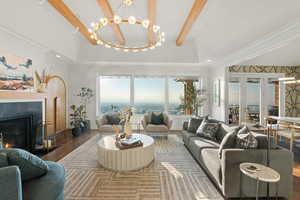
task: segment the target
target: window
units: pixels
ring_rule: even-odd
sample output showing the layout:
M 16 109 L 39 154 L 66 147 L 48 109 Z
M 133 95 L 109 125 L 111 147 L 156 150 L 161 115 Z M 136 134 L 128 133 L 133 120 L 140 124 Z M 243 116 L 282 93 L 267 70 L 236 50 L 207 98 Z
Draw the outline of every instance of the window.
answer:
M 246 109 L 246 119 L 244 120 L 247 124 L 251 124 L 252 125 L 260 122 L 260 78 L 248 78 L 247 81 L 246 86 L 247 90 Z
M 279 83 L 278 79 L 277 79 L 272 78 L 268 79 L 268 90 L 269 92 L 267 100 L 268 110 L 268 115 L 277 116 L 279 116 L 279 92 L 280 94 L 279 87 Z
M 165 79 L 161 78 L 135 78 L 134 81 L 134 101 L 135 113 L 139 114 L 143 114 L 147 112 L 148 111 L 159 111 L 163 112 L 164 111 L 165 103 Z
M 122 110 L 124 107 L 130 105 L 130 78 L 117 78 L 105 77 L 101 77 L 100 80 L 100 111 L 99 113 L 103 114 Z
M 238 124 L 239 122 L 239 109 L 240 101 L 239 103 L 240 93 L 240 84 L 238 81 L 240 80 L 231 80 L 228 85 L 228 93 L 230 94 L 229 97 L 229 123 L 232 124 Z
M 185 96 L 185 88 L 184 83 L 187 79 L 164 78 L 121 77 L 115 77 L 101 76 L 99 82 L 99 90 L 98 94 L 100 104 L 98 104 L 98 108 L 99 114 L 104 114 L 112 112 L 117 112 L 121 110 L 126 106 L 130 105 L 134 106 L 135 110 L 135 114 L 143 114 L 149 111 L 163 112 L 167 112 L 171 115 L 183 115 L 185 112 L 181 105 L 183 100 Z M 192 81 L 192 83 L 197 83 L 194 81 Z M 195 80 L 197 79 L 190 79 Z
M 181 104 L 184 97 L 184 86 L 183 82 L 176 81 L 176 79 L 169 79 L 169 101 L 168 110 L 169 114 L 174 115 L 183 115 L 184 113 L 182 109 L 180 109 L 180 104 Z

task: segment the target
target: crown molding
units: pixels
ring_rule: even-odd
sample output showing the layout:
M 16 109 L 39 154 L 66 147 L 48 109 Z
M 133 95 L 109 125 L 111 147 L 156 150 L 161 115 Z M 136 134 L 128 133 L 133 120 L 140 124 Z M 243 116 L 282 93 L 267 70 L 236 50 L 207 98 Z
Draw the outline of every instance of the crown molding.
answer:
M 288 45 L 289 44 L 294 40 L 300 37 L 300 19 L 298 19 L 298 20 L 292 23 L 290 23 L 280 28 L 280 29 L 270 33 L 257 40 L 253 42 L 247 46 L 227 56 L 223 59 L 219 61 L 218 60 L 218 65 L 229 66 L 235 65 L 247 60 L 249 60 L 273 51 Z
M 77 64 L 84 65 L 93 66 L 97 65 L 102 66 L 100 65 L 109 66 L 166 66 L 183 67 L 187 67 L 191 66 L 196 67 L 205 67 L 209 66 L 209 63 L 205 62 L 197 63 L 188 63 L 162 62 L 121 62 L 117 61 L 113 62 L 109 61 L 89 61 L 85 62 L 81 62 Z

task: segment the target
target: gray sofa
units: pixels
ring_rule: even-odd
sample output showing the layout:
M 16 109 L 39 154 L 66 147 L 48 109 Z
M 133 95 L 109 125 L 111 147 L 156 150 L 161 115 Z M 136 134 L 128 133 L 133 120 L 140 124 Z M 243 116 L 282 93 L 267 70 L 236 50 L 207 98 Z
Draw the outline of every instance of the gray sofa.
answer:
M 49 167 L 49 170 L 46 175 L 40 177 L 29 181 L 23 182 L 21 180 L 21 176 L 19 168 L 16 166 L 12 166 L 4 167 L 0 168 L 0 199 L 11 200 L 64 200 L 64 193 L 65 173 L 64 168 L 60 165 L 54 162 L 46 161 Z
M 240 198 L 240 189 L 241 189 L 244 197 L 255 197 L 256 191 L 256 181 L 244 176 L 242 178 L 242 185 L 240 182 L 241 173 L 239 168 L 239 164 L 245 162 L 250 162 L 266 164 L 267 158 L 266 160 L 267 153 L 266 149 L 259 148 L 257 149 L 223 149 L 221 160 L 219 157 L 219 151 L 220 141 L 216 142 L 196 136 L 196 134 L 183 130 L 183 142 L 192 155 L 209 177 L 225 198 Z M 278 192 L 278 196 L 288 198 L 291 196 L 293 188 L 293 179 L 292 175 L 293 165 L 293 154 L 285 149 L 277 148 L 272 148 L 270 151 L 270 166 L 281 174 L 281 179 L 278 185 L 279 189 Z M 222 138 L 232 128 L 222 123 L 217 135 Z M 261 183 L 259 195 L 262 197 L 266 196 L 267 187 L 265 183 Z M 270 196 L 276 196 L 276 184 L 270 184 Z

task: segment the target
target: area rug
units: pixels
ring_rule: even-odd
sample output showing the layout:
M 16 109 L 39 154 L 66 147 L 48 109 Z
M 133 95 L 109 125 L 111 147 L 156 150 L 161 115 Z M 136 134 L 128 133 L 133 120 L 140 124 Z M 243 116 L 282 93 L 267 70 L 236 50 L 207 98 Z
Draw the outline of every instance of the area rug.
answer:
M 66 171 L 65 200 L 70 200 L 207 200 L 224 200 L 203 171 L 185 148 L 179 135 L 171 135 L 167 138 L 155 138 L 155 161 L 145 168 L 138 171 L 122 173 L 114 172 L 102 168 L 97 162 L 96 155 L 97 151 L 96 144 L 101 136 L 95 136 L 58 162 L 65 167 Z

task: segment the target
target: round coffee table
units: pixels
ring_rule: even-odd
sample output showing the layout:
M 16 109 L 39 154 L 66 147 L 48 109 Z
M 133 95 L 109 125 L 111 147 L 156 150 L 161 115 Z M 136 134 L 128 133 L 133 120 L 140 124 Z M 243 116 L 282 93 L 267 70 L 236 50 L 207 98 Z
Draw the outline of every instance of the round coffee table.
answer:
M 97 144 L 98 153 L 97 155 L 99 164 L 105 168 L 115 171 L 127 171 L 138 170 L 143 168 L 149 165 L 154 159 L 154 140 L 152 137 L 142 134 L 132 134 L 135 136 L 140 137 L 141 141 L 143 142 L 143 146 L 124 150 L 120 150 L 115 143 L 115 135 L 103 136 Z

